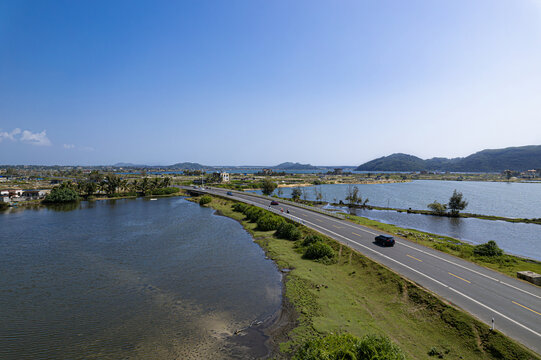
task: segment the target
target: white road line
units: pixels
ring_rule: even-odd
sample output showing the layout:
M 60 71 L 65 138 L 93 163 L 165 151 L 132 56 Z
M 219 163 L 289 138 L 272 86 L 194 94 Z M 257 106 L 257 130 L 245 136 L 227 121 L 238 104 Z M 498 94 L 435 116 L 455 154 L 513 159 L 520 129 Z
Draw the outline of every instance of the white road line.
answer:
M 377 251 L 337 233 L 311 222 L 290 214 L 288 214 L 290 218 L 295 218 L 304 224 L 310 224 L 312 227 L 319 228 L 328 233 L 330 233 L 347 241 L 355 244 L 384 258 L 397 264 L 430 280 L 441 286 L 442 286 L 471 301 L 476 304 L 494 313 L 541 338 L 541 334 L 494 309 L 467 295 L 425 274 L 418 270 L 413 268 Z M 247 200 L 253 204 L 261 206 L 259 203 Z M 272 209 L 273 212 L 284 215 L 276 210 Z M 355 227 L 360 230 L 371 233 L 371 232 Z M 499 281 L 498 282 L 508 286 L 510 285 Z M 486 277 L 497 281 L 498 280 L 486 276 Z M 468 270 L 473 271 L 465 267 L 464 268 Z M 419 250 L 414 248 L 412 249 Z M 517 288 L 518 290 L 522 289 Z M 537 296 L 532 294 L 530 295 Z M 441 259 L 446 261 L 445 259 Z M 461 267 L 460 265 L 456 264 Z
M 396 244 L 404 246 L 424 254 L 430 256 L 458 267 L 471 272 L 509 287 L 529 295 L 536 298 L 541 299 L 541 296 L 535 294 L 523 289 L 490 276 L 477 271 L 465 266 L 444 258 L 402 242 L 396 242 Z M 309 211 L 317 216 L 323 217 L 328 220 L 342 224 L 361 231 L 377 236 L 378 234 L 362 228 L 358 225 L 356 226 L 345 221 L 341 221 L 325 215 L 305 209 L 298 208 L 304 210 Z
M 541 299 L 541 296 L 530 292 L 513 285 L 487 275 L 463 265 L 457 263 L 423 250 L 410 245 L 406 244 L 402 242 L 396 242 L 396 244 L 404 246 L 422 253 L 424 254 L 446 262 L 489 279 L 514 289 L 522 292 L 531 296 Z M 339 221 L 327 216 L 328 220 L 340 222 L 340 223 L 353 228 L 376 236 L 378 234 L 364 229 L 359 226 L 357 226 L 350 224 L 346 221 Z M 318 213 L 313 213 L 321 216 L 325 216 Z
M 498 315 L 534 334 L 539 337 L 541 337 L 541 334 L 516 321 L 509 317 L 492 308 L 449 286 L 419 271 L 392 258 L 368 247 L 346 237 L 329 230 L 310 222 L 305 220 L 305 222 L 310 224 L 313 226 L 321 228 L 325 231 L 331 233 L 336 236 L 340 237 L 346 240 L 375 253 L 412 271 L 420 275 L 425 277 L 430 280 L 456 293 Z

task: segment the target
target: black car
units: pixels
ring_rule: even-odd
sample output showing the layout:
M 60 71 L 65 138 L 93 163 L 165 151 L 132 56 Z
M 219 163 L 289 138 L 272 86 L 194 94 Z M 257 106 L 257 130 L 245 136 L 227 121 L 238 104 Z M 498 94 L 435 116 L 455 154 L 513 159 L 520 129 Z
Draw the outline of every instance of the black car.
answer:
M 275 200 L 271 201 L 270 205 L 276 205 L 280 204 L 276 201 Z
M 380 235 L 375 237 L 375 243 L 381 246 L 393 246 L 395 243 L 395 241 L 393 237 L 392 236 Z
M 230 196 L 233 196 L 233 193 L 230 191 L 229 190 L 226 194 Z

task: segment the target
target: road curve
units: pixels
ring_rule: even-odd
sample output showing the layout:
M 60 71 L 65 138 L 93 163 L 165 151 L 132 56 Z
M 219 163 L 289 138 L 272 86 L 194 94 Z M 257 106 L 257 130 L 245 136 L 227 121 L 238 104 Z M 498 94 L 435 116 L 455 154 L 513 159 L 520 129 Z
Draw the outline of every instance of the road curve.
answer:
M 396 242 L 394 247 L 383 248 L 374 243 L 374 237 L 382 232 L 330 216 L 287 204 L 280 204 L 276 206 L 270 206 L 270 200 L 234 190 L 232 197 L 227 195 L 228 190 L 212 188 L 206 188 L 205 192 L 227 197 L 261 207 L 291 219 L 326 235 L 356 250 L 375 261 L 384 265 L 412 281 L 437 294 L 456 306 L 463 309 L 490 326 L 494 318 L 495 328 L 541 355 L 541 288 L 474 264 L 448 254 L 437 251 L 395 236 Z

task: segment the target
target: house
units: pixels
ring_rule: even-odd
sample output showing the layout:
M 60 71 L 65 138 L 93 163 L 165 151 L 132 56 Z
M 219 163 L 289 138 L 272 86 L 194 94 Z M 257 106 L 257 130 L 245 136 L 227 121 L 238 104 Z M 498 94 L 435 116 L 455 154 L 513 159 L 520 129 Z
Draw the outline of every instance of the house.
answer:
M 27 198 L 28 200 L 35 199 L 41 199 L 45 197 L 49 192 L 50 194 L 50 190 L 25 190 L 22 194 L 22 196 Z
M 220 175 L 221 182 L 229 182 L 229 173 L 225 172 L 221 172 Z
M 10 201 L 10 200 L 9 196 L 0 196 L 0 202 L 7 203 L 11 202 Z

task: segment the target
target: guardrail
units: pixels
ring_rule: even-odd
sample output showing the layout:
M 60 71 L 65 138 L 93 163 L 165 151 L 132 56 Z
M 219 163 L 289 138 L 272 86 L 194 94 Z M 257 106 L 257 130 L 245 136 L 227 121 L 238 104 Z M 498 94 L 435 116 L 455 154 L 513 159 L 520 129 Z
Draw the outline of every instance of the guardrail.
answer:
M 287 204 L 298 207 L 304 208 L 308 210 L 320 213 L 337 218 L 343 220 L 345 219 L 345 216 L 341 214 L 316 207 L 303 204 L 287 200 L 280 198 L 276 198 L 268 196 L 258 194 L 254 193 L 243 192 L 234 190 L 224 189 L 220 188 L 220 190 L 225 190 L 230 191 L 233 193 L 237 193 L 245 195 L 248 195 L 261 198 L 266 199 L 270 201 L 279 201 L 282 203 Z

